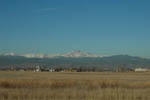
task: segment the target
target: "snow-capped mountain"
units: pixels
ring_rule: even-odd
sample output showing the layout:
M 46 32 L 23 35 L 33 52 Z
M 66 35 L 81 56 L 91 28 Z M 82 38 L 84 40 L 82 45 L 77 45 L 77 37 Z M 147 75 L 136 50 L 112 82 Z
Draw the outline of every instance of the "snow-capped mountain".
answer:
M 0 55 L 7 56 L 17 56 L 15 53 L 11 52 L 12 53 L 8 53 L 0 54 Z
M 73 51 L 66 54 L 46 54 L 48 55 L 44 54 L 33 54 L 35 53 L 22 54 L 8 53 L 2 54 L 0 55 L 7 56 L 22 56 L 28 58 L 57 58 L 61 57 L 74 58 L 78 58 L 93 57 L 107 57 L 104 55 L 98 55 L 86 52 L 82 52 L 79 50 L 75 51 Z
M 44 54 L 23 54 L 25 55 L 21 55 L 27 58 L 46 58 L 46 55 Z
M 75 58 L 88 57 L 99 57 L 99 56 L 89 53 L 85 52 L 81 52 L 80 50 L 76 51 L 73 51 L 69 53 L 62 55 L 64 57 L 70 57 Z

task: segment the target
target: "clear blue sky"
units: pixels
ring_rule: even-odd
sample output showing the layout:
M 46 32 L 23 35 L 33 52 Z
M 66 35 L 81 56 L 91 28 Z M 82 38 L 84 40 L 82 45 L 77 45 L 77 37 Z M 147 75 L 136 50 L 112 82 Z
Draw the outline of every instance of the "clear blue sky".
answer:
M 127 54 L 137 56 L 146 57 L 150 58 L 150 0 L 0 0 L 0 52 L 3 53 L 7 52 L 24 53 L 44 53 L 48 54 L 55 53 L 65 53 L 74 50 L 78 50 L 100 54 L 114 55 L 119 54 Z

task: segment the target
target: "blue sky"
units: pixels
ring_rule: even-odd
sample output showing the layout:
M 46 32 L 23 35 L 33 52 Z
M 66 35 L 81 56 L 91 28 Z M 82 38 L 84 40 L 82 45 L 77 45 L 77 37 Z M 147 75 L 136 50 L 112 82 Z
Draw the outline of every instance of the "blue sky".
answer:
M 126 54 L 150 58 L 150 45 L 149 47 L 150 39 L 150 5 L 150 0 L 0 0 L 0 52 L 3 53 L 9 52 L 20 53 L 43 53 L 47 54 L 56 53 L 65 53 L 74 50 L 79 50 L 99 54 L 113 55 L 120 54 Z

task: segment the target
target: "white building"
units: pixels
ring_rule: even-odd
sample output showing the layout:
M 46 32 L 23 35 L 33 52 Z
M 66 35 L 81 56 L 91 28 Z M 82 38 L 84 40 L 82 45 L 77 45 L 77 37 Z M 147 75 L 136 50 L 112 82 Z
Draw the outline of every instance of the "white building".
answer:
M 35 72 L 41 72 L 41 70 L 40 66 L 36 66 Z
M 55 69 L 49 69 L 49 72 L 55 72 Z
M 141 72 L 150 71 L 146 68 L 137 68 L 136 67 L 135 72 Z

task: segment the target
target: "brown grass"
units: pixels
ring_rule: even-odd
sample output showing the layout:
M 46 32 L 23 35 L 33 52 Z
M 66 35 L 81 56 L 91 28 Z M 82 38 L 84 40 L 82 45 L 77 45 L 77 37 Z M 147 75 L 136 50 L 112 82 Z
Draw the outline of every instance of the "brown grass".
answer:
M 0 72 L 0 100 L 150 100 L 150 73 L 48 73 L 20 72 Z

